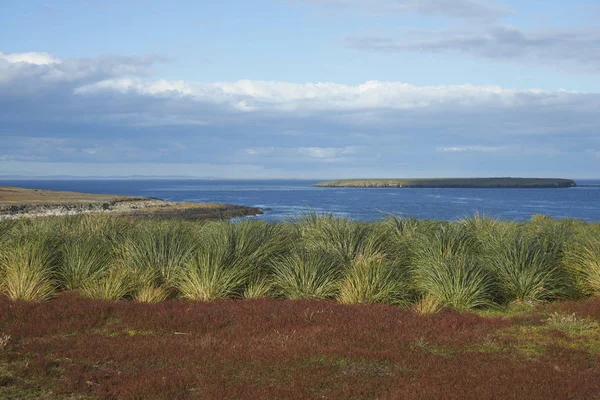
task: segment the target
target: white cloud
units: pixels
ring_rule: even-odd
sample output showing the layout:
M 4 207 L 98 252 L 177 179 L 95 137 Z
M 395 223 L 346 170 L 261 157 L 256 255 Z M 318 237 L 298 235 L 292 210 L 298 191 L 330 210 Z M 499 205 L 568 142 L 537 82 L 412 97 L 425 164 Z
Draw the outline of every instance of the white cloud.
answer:
M 331 160 L 344 155 L 348 155 L 357 153 L 357 149 L 354 147 L 344 147 L 340 148 L 332 147 L 303 147 L 296 149 L 299 154 L 312 158 L 327 160 Z
M 316 111 L 330 109 L 345 110 L 383 108 L 405 110 L 433 107 L 468 107 L 480 105 L 488 105 L 506 107 L 519 107 L 533 102 L 545 104 L 559 104 L 577 93 L 562 90 L 552 91 L 545 91 L 534 89 L 513 89 L 496 86 L 453 85 L 443 86 L 420 86 L 399 82 L 369 81 L 355 86 L 333 83 L 314 83 L 296 84 L 283 82 L 242 80 L 235 82 L 199 83 L 190 82 L 148 81 L 130 78 L 104 80 L 77 88 L 73 92 L 78 95 L 90 95 L 109 92 L 130 93 L 151 96 L 167 96 L 186 97 L 195 101 L 226 105 L 231 108 L 248 112 L 269 110 L 286 111 Z
M 270 146 L 272 147 L 251 148 L 247 148 L 242 151 L 248 155 L 255 156 L 260 156 L 267 155 L 275 153 L 276 149 L 277 148 Z
M 12 64 L 17 63 L 31 64 L 38 65 L 43 65 L 59 63 L 61 62 L 59 59 L 49 54 L 44 52 L 38 53 L 35 52 L 19 53 L 6 54 L 0 51 L 0 59 Z
M 207 83 L 159 79 L 153 80 L 145 77 L 154 63 L 161 58 L 151 57 L 102 57 L 94 59 L 59 59 L 44 53 L 34 53 L 38 56 L 27 58 L 33 63 L 0 63 L 0 101 L 4 98 L 10 101 L 14 97 L 36 95 L 46 92 L 54 92 L 64 102 L 72 102 L 74 106 L 86 101 L 98 103 L 98 99 L 108 95 L 113 100 L 141 103 L 145 101 L 162 102 L 186 112 L 184 119 L 171 109 L 167 110 L 170 116 L 180 120 L 208 122 L 204 115 L 198 116 L 196 110 L 206 110 L 208 106 L 227 112 L 250 114 L 283 112 L 288 113 L 338 116 L 337 111 L 350 113 L 349 122 L 353 118 L 369 119 L 372 111 L 383 113 L 393 110 L 403 111 L 418 110 L 444 111 L 498 108 L 551 107 L 580 102 L 585 94 L 561 90 L 515 89 L 491 85 L 477 86 L 468 84 L 460 85 L 421 86 L 400 82 L 369 81 L 355 86 L 329 82 L 304 83 L 300 84 L 284 82 L 243 80 L 232 82 L 219 82 Z M 6 59 L 25 59 L 22 54 L 1 54 Z M 595 97 L 592 102 L 586 101 L 587 107 L 595 108 Z M 144 117 L 157 119 L 157 111 Z M 119 115 L 124 116 L 123 107 L 119 104 Z M 140 115 L 140 110 L 134 110 L 133 114 Z M 45 59 L 57 62 L 42 63 Z M 105 103 L 101 107 L 111 107 Z
M 445 147 L 437 148 L 437 152 L 476 152 L 491 153 L 503 151 L 507 149 L 507 147 L 499 146 L 482 146 L 477 145 L 473 146 L 461 146 Z

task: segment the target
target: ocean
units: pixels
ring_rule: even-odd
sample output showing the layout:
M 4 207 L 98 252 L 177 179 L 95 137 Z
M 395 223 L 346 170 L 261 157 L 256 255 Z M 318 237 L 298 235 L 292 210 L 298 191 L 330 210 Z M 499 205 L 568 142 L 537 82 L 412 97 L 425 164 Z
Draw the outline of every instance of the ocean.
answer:
M 558 189 L 433 189 L 385 188 L 318 188 L 311 186 L 319 181 L 295 180 L 1 180 L 0 185 L 29 188 L 152 197 L 173 201 L 218 202 L 264 208 L 264 214 L 255 218 L 272 221 L 296 218 L 307 212 L 329 213 L 358 220 L 371 221 L 382 219 L 389 214 L 427 219 L 454 220 L 472 215 L 476 212 L 487 216 L 508 220 L 525 220 L 536 214 L 543 214 L 558 218 L 571 218 L 589 221 L 600 221 L 600 180 L 576 180 L 578 187 Z

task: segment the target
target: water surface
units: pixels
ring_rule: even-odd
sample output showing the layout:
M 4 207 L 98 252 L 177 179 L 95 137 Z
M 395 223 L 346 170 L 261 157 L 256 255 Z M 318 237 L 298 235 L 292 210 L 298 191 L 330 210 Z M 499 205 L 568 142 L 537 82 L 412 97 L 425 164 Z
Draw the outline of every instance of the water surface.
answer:
M 175 201 L 220 202 L 265 208 L 264 215 L 256 218 L 268 220 L 279 220 L 296 217 L 307 211 L 330 213 L 359 220 L 379 220 L 388 213 L 427 219 L 451 220 L 471 215 L 475 212 L 498 218 L 512 220 L 525 220 L 536 214 L 544 214 L 559 218 L 572 218 L 590 221 L 600 221 L 600 180 L 577 180 L 579 187 L 555 189 L 459 189 L 359 188 L 317 188 L 312 186 L 316 181 L 294 180 L 8 180 L 0 181 L 0 185 L 9 185 L 29 188 L 154 197 Z

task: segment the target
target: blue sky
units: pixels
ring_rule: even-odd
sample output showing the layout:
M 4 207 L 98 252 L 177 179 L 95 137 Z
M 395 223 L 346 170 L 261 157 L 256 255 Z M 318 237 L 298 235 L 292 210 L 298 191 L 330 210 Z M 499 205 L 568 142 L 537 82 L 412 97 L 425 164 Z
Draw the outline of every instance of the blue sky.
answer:
M 346 0 L 162 1 L 4 0 L 0 5 L 0 176 L 176 176 L 238 178 L 319 178 L 477 176 L 542 176 L 597 178 L 600 160 L 600 4 L 596 1 L 411 0 Z

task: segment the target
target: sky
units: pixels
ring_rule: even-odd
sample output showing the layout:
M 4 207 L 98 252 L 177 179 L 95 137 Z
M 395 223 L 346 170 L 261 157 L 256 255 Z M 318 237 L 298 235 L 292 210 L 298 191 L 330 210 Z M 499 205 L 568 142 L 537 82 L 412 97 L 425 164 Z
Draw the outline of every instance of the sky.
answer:
M 299 179 L 512 176 L 533 177 L 600 178 L 600 3 L 596 0 L 526 0 L 223 0 L 219 1 L 147 0 L 0 0 L 0 177 L 29 177 L 204 177 L 236 179 Z

